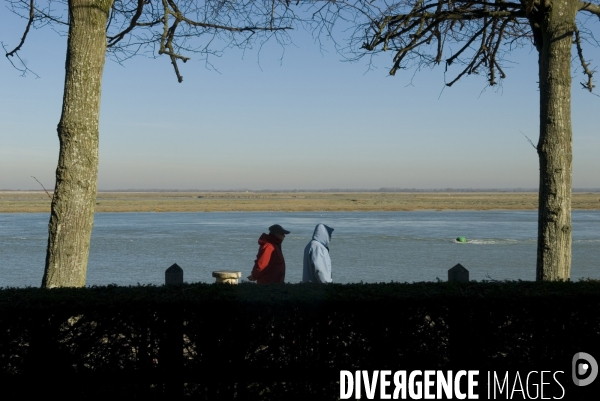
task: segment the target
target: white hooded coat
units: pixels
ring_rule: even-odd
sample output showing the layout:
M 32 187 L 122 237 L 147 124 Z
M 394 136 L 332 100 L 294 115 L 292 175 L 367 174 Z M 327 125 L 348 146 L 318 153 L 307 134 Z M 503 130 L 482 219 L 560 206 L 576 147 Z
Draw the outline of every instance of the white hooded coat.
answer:
M 332 281 L 331 261 L 328 247 L 331 239 L 331 235 L 334 229 L 322 224 L 318 224 L 315 228 L 312 239 L 307 245 L 304 250 L 303 269 L 303 275 L 302 282 L 331 283 Z

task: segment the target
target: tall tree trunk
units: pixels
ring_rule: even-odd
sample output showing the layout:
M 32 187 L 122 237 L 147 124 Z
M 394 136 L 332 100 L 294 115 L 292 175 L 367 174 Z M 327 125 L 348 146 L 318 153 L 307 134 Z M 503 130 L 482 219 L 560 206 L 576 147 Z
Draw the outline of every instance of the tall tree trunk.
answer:
M 538 242 L 536 276 L 537 281 L 569 280 L 570 276 L 571 260 L 571 208 L 572 162 L 571 93 L 571 73 L 570 69 L 572 44 L 578 0 L 553 0 L 545 15 L 541 28 L 542 40 L 539 56 L 540 102 L 540 136 L 537 148 L 540 165 L 538 227 Z
M 114 0 L 69 0 L 69 30 L 62 114 L 57 130 L 60 143 L 60 150 L 58 164 L 56 171 L 56 184 L 52 202 L 45 270 L 41 287 L 80 287 L 85 285 L 89 248 L 92 229 L 97 188 L 99 121 L 101 83 L 106 51 L 106 27 L 108 14 Z

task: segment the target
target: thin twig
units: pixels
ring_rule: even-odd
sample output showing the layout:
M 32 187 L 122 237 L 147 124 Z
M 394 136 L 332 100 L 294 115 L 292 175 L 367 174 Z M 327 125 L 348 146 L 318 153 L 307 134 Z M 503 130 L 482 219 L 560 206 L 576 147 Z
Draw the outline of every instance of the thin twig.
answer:
M 30 176 L 40 184 L 50 199 L 52 199 L 52 197 L 49 193 L 45 188 L 42 183 L 38 180 L 37 179 L 36 177 L 32 176 Z
M 535 149 L 537 150 L 537 146 L 535 146 L 533 142 L 520 130 L 519 130 L 521 134 L 525 137 L 534 148 Z

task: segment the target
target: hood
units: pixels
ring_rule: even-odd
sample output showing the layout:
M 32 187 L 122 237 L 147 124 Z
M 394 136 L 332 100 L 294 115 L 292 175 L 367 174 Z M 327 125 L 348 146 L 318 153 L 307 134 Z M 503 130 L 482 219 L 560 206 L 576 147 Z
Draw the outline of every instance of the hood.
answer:
M 312 239 L 319 242 L 325 246 L 327 248 L 328 248 L 330 240 L 331 240 L 331 235 L 334 230 L 334 229 L 330 227 L 323 224 L 318 224 L 315 228 L 314 233 Z
M 265 243 L 270 243 L 276 245 L 280 245 L 283 241 L 273 235 L 269 234 L 263 233 L 258 240 L 258 244 L 261 245 Z

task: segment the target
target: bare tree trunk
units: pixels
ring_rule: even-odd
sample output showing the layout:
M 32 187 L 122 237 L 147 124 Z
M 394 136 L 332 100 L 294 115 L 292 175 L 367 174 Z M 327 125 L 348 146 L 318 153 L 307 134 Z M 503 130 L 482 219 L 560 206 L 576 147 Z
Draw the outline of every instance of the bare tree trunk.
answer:
M 570 276 L 571 260 L 571 208 L 572 162 L 571 93 L 571 51 L 578 0 L 554 0 L 546 14 L 541 31 L 542 41 L 539 58 L 540 96 L 540 136 L 537 148 L 539 156 L 540 168 L 538 226 L 538 242 L 536 276 L 537 281 L 569 280 Z
M 106 51 L 106 27 L 108 14 L 114 0 L 69 0 L 69 31 L 62 115 L 57 129 L 60 143 L 60 151 L 56 175 L 56 184 L 52 203 L 46 261 L 42 287 L 80 287 L 85 285 L 89 248 L 92 229 L 97 187 L 99 121 L 101 83 Z

